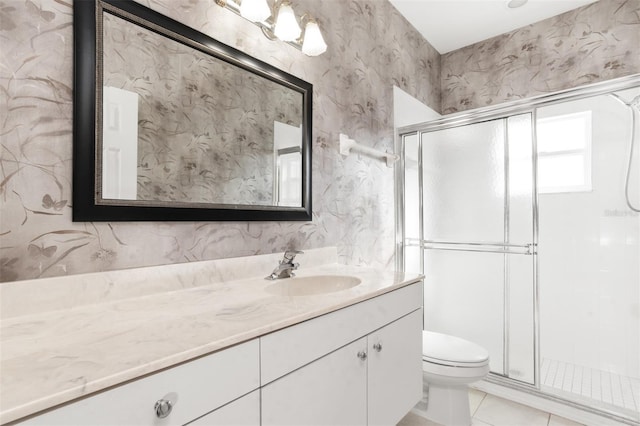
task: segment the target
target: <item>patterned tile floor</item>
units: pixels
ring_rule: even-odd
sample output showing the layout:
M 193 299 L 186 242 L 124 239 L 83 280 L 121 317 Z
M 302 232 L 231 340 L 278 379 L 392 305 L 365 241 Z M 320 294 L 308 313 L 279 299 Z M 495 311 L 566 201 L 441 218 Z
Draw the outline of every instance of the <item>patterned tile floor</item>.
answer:
M 580 426 L 580 424 L 527 406 L 493 396 L 471 388 L 469 392 L 470 406 L 472 417 L 472 426 Z M 426 404 L 423 400 L 406 416 L 396 426 L 441 426 L 423 417 Z
M 544 358 L 541 369 L 541 382 L 543 391 L 590 405 L 596 404 L 602 408 L 629 414 L 637 414 L 640 408 L 640 380 L 604 371 Z

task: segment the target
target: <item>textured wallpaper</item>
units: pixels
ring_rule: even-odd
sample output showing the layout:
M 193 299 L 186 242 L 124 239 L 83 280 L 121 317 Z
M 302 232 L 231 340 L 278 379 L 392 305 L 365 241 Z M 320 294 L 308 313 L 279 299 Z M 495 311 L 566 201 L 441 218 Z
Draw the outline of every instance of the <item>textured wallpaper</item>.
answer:
M 640 72 L 640 0 L 600 0 L 595 3 L 446 54 L 441 56 L 442 96 L 441 111 L 445 114 L 548 93 Z
M 264 78 L 107 13 L 104 20 L 104 85 L 138 94 L 138 144 L 137 199 L 148 201 L 170 201 L 227 204 L 274 205 L 274 120 L 297 127 L 302 123 L 302 94 Z
M 73 57 L 73 2 L 69 0 L 12 0 L 0 2 L 0 118 L 2 122 L 0 162 L 0 280 L 4 281 L 276 252 L 289 248 L 313 248 L 337 245 L 342 262 L 393 267 L 394 240 L 393 171 L 381 161 L 354 154 L 345 158 L 339 154 L 338 134 L 342 132 L 364 144 L 383 150 L 393 150 L 393 90 L 394 84 L 436 110 L 440 110 L 440 56 L 386 0 L 297 0 L 292 3 L 298 17 L 307 11 L 318 19 L 329 47 L 324 55 L 311 58 L 285 43 L 268 41 L 258 28 L 207 0 L 140 0 L 143 4 L 314 84 L 313 115 L 313 222 L 201 223 L 72 223 L 71 216 Z
M 72 223 L 71 216 L 73 57 L 73 2 L 69 0 L 8 0 L 0 3 L 0 114 L 2 125 L 0 152 L 0 281 L 277 252 L 289 247 L 312 248 L 337 245 L 342 262 L 392 267 L 394 247 L 393 170 L 377 160 L 356 154 L 343 158 L 338 151 L 338 134 L 342 132 L 364 144 L 383 150 L 393 150 L 393 88 L 394 84 L 432 108 L 447 113 L 550 92 L 640 71 L 640 0 L 601 0 L 591 5 L 449 54 L 441 57 L 386 0 L 298 0 L 292 5 L 299 16 L 307 11 L 318 19 L 329 47 L 324 55 L 311 59 L 287 44 L 267 40 L 258 28 L 214 4 L 211 0 L 138 0 L 149 7 L 314 84 L 313 149 L 313 222 L 203 223 Z

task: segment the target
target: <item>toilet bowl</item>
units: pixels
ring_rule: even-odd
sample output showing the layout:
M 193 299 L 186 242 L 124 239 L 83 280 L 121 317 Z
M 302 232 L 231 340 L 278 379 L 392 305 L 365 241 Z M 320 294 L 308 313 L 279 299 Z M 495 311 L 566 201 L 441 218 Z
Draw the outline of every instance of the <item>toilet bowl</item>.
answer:
M 423 331 L 423 365 L 424 377 L 428 384 L 428 403 L 426 414 L 428 419 L 446 426 L 469 426 L 471 422 L 468 394 L 468 385 L 472 383 L 483 379 L 489 372 L 489 354 L 484 348 L 476 344 L 460 338 L 444 334 L 428 331 Z

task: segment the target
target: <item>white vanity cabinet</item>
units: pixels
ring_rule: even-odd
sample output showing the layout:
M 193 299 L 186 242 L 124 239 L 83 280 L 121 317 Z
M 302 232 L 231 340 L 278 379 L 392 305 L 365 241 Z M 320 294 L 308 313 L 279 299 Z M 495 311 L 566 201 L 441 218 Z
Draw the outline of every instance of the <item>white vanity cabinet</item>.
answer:
M 341 310 L 288 328 L 261 338 L 262 426 L 308 425 L 394 425 L 422 398 L 421 342 L 422 324 L 421 298 L 422 294 L 421 284 L 415 284 Z
M 152 425 L 162 426 L 184 425 L 199 418 L 197 425 L 224 426 L 232 425 L 226 420 L 241 412 L 246 419 L 259 419 L 260 407 L 258 395 L 259 381 L 259 343 L 257 339 L 247 342 L 125 384 L 21 422 L 20 425 L 51 426 L 83 426 L 94 425 L 143 426 Z M 166 417 L 157 413 L 156 404 L 163 403 Z M 253 398 L 248 394 L 255 390 Z M 171 408 L 167 405 L 164 401 L 169 401 Z M 259 424 L 255 423 L 238 423 L 243 424 Z
M 421 345 L 422 315 L 422 283 L 416 283 L 214 353 L 104 391 L 23 421 L 18 425 L 53 426 L 86 426 L 90 425 L 147 426 L 190 425 L 194 426 L 303 425 L 394 425 L 422 398 Z

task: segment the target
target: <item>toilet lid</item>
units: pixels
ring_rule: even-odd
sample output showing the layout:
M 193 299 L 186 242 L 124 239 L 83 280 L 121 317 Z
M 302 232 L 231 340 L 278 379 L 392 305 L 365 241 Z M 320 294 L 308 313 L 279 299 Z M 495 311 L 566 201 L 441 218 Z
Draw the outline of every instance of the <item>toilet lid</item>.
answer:
M 474 367 L 484 365 L 488 363 L 489 355 L 486 349 L 476 344 L 454 336 L 428 331 L 423 331 L 423 356 L 424 360 L 446 365 L 451 365 L 465 367 Z

